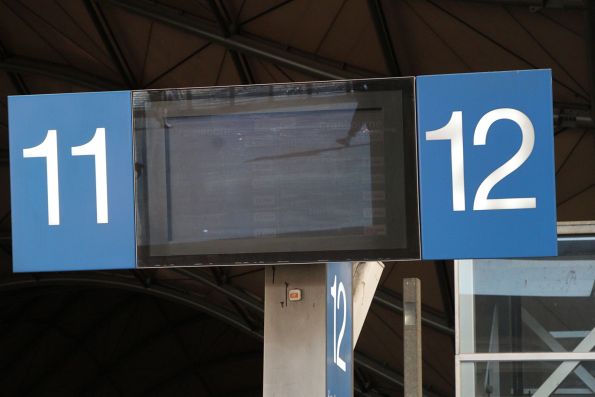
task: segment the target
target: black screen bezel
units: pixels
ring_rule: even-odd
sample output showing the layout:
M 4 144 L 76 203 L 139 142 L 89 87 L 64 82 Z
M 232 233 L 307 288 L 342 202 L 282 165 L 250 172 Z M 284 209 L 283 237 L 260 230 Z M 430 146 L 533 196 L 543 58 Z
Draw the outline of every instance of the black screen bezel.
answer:
M 137 268 L 146 268 L 177 266 L 259 265 L 264 264 L 305 263 L 337 261 L 365 261 L 369 260 L 388 261 L 420 259 L 420 241 L 417 160 L 417 154 L 414 77 L 397 78 L 366 79 L 335 82 L 311 82 L 249 86 L 213 87 L 207 88 L 133 91 L 133 134 L 135 165 L 135 202 L 137 221 Z M 274 93 L 274 89 L 280 86 L 290 86 L 298 92 L 311 92 L 319 84 L 328 86 L 329 83 L 342 83 L 348 85 L 352 92 L 362 92 L 396 90 L 402 91 L 403 138 L 406 226 L 406 247 L 401 248 L 332 250 L 324 251 L 295 251 L 262 253 L 246 252 L 227 254 L 200 253 L 189 255 L 151 256 L 148 246 L 140 246 L 140 227 L 148 222 L 148 215 L 140 213 L 138 190 L 139 167 L 137 160 L 138 151 L 143 151 L 143 142 L 137 130 L 137 122 L 145 117 L 144 104 L 150 101 L 159 101 L 189 98 L 188 91 L 206 93 L 210 90 L 216 93 L 222 90 L 238 90 L 244 94 L 252 88 L 248 93 L 257 96 Z M 386 167 L 394 165 L 397 160 L 391 153 L 389 145 L 385 145 L 385 154 Z M 387 197 L 391 190 L 404 188 L 386 183 Z M 146 219 L 141 222 L 143 215 Z

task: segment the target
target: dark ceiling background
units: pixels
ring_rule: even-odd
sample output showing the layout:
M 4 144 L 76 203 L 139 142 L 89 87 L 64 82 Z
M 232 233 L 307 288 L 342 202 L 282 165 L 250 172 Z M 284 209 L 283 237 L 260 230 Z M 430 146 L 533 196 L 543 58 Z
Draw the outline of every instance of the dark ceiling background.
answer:
M 0 395 L 159 395 L 244 396 L 261 395 L 262 369 L 263 270 L 259 267 L 15 275 L 11 274 L 7 95 L 104 90 L 224 85 L 541 68 L 553 69 L 558 220 L 595 220 L 595 164 L 593 38 L 594 3 L 577 0 L 444 0 L 160 0 L 0 0 L 0 369 Z M 454 396 L 454 316 L 452 264 L 439 262 L 388 264 L 356 350 L 356 394 L 371 396 L 402 396 L 402 277 L 415 276 L 422 280 L 424 319 L 424 383 L 427 396 Z

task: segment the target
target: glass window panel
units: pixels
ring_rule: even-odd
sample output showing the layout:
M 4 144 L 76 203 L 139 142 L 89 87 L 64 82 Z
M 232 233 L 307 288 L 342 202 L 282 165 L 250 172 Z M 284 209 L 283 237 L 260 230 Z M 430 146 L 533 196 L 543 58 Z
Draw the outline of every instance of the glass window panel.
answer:
M 595 396 L 595 361 L 576 362 L 529 361 L 523 362 L 467 362 L 461 364 L 461 397 L 501 397 L 524 396 L 568 396 L 572 397 L 587 396 Z
M 509 352 L 562 352 L 575 350 L 580 342 L 595 328 L 595 296 L 594 292 L 595 260 L 590 259 L 572 260 L 553 259 L 549 260 L 485 260 L 461 261 L 459 265 L 460 345 L 462 353 Z

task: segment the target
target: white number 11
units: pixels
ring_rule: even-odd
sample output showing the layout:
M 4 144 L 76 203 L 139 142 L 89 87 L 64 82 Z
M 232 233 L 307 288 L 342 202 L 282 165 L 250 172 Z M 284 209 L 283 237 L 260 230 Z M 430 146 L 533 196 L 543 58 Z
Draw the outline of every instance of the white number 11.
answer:
M 58 169 L 57 134 L 56 130 L 49 130 L 44 141 L 35 147 L 23 149 L 23 158 L 46 158 L 47 190 L 48 214 L 48 225 L 60 225 L 59 192 Z
M 107 184 L 106 146 L 105 137 L 105 128 L 97 128 L 94 137 L 87 143 L 80 146 L 72 147 L 71 152 L 73 156 L 84 156 L 89 155 L 95 157 L 95 173 L 96 195 L 96 215 L 98 224 L 103 224 L 108 223 L 108 207 Z
M 46 137 L 42 143 L 34 147 L 23 149 L 23 158 L 46 158 L 48 218 L 48 225 L 60 225 L 60 209 L 58 165 L 57 130 L 48 130 Z M 105 128 L 97 128 L 95 134 L 91 140 L 85 144 L 71 148 L 71 154 L 74 156 L 95 156 L 95 162 L 96 208 L 96 219 L 98 224 L 104 224 L 108 222 L 107 166 L 106 161 L 106 149 Z

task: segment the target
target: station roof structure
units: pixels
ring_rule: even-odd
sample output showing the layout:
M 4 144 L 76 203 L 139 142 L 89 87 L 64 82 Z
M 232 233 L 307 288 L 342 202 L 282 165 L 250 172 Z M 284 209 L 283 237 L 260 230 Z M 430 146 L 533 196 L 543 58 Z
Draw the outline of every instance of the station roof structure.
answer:
M 154 271 L 11 274 L 7 95 L 227 85 L 543 68 L 553 69 L 558 221 L 595 220 L 595 68 L 595 2 L 575 0 L 325 0 L 73 0 L 63 1 L 1 0 L 0 5 L 0 369 L 0 390 L 8 395 L 132 395 L 259 396 L 262 389 L 263 267 L 163 269 Z M 357 396 L 397 396 L 402 394 L 402 278 L 413 276 L 422 279 L 424 389 L 427 396 L 454 396 L 454 311 L 452 262 L 404 262 L 387 264 L 356 349 L 355 384 Z

